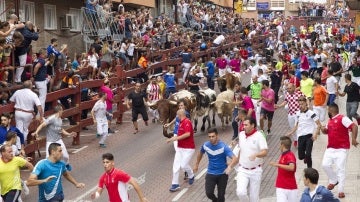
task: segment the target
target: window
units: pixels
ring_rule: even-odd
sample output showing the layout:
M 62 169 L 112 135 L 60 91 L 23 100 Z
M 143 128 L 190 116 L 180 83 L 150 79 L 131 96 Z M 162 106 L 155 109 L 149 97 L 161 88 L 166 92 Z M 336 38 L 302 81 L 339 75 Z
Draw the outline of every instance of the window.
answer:
M 1 10 L 0 15 L 0 20 L 2 21 L 6 21 L 6 17 L 7 13 L 5 5 L 5 1 L 0 1 L 0 12 Z
M 44 4 L 44 29 L 52 30 L 56 30 L 57 28 L 56 10 L 56 6 L 54 5 Z
M 33 2 L 23 1 L 23 9 L 22 7 L 23 12 L 23 16 L 22 20 L 25 21 L 30 21 L 34 23 L 35 25 L 35 3 Z
M 77 32 L 81 31 L 81 24 L 82 20 L 81 11 L 80 9 L 70 8 L 69 13 L 70 14 L 66 14 L 65 18 L 66 24 L 65 26 L 70 28 L 70 31 Z

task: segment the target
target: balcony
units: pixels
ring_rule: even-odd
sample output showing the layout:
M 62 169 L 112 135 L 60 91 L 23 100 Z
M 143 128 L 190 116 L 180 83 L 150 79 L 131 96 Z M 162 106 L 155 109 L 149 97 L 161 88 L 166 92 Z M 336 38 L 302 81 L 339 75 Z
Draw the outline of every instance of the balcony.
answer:
M 243 6 L 244 8 L 244 10 L 251 11 L 255 11 L 256 9 L 256 0 L 249 0 L 247 4 Z
M 278 11 L 281 10 L 285 10 L 285 1 L 283 0 L 271 0 L 270 3 L 270 10 Z
M 296 2 L 292 3 L 293 2 L 289 2 L 287 6 L 287 11 L 293 12 L 294 11 L 298 11 L 299 9 L 300 4 Z

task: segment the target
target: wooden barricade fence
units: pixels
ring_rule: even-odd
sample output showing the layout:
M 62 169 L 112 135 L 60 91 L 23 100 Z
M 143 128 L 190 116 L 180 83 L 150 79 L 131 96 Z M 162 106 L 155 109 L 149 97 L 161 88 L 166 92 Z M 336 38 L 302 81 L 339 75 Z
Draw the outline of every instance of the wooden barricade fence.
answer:
M 175 52 L 183 50 L 185 46 L 181 46 L 165 50 L 160 50 L 150 54 L 150 57 L 161 57 L 160 61 L 149 65 L 147 70 L 140 68 L 129 70 L 123 70 L 120 65 L 116 66 L 116 77 L 109 78 L 110 80 L 111 88 L 116 88 L 114 94 L 115 94 L 113 103 L 116 107 L 114 108 L 113 117 L 119 125 L 122 123 L 123 114 L 127 109 L 124 100 L 129 93 L 134 90 L 134 84 L 130 83 L 128 77 L 135 77 L 139 74 L 145 72 L 150 73 L 157 69 L 166 70 L 168 66 L 174 66 L 176 78 L 182 78 L 181 65 L 182 61 L 181 58 L 171 59 L 168 56 Z M 94 89 L 100 88 L 103 84 L 103 80 L 97 79 L 99 80 L 88 80 L 80 82 L 74 89 L 62 89 L 47 94 L 46 98 L 46 102 L 50 106 L 49 110 L 45 111 L 45 117 L 54 113 L 53 107 L 57 105 L 60 98 L 67 96 L 72 96 L 70 109 L 64 109 L 63 118 L 68 117 L 72 117 L 77 124 L 75 125 L 71 125 L 65 129 L 69 132 L 76 132 L 77 136 L 73 138 L 73 145 L 80 145 L 80 133 L 83 127 L 93 125 L 93 121 L 91 117 L 85 119 L 81 119 L 82 110 L 91 110 L 97 100 L 98 99 L 91 99 L 88 101 L 81 101 L 81 91 L 83 88 Z M 209 59 L 214 53 L 218 53 L 222 51 L 226 51 L 236 46 L 241 46 L 251 42 L 253 48 L 260 48 L 264 46 L 266 36 L 263 35 L 254 37 L 251 41 L 241 39 L 240 34 L 227 35 L 225 43 L 217 47 L 213 47 L 203 51 L 199 50 L 200 44 L 196 43 L 192 47 L 194 51 L 193 56 L 194 62 L 200 57 L 206 57 Z M 28 156 L 35 158 L 35 152 L 39 150 L 41 147 L 45 147 L 46 139 L 43 137 L 39 139 L 30 141 L 25 147 L 25 151 Z M 9 104 L 0 106 L 0 113 L 14 113 L 14 103 Z M 29 134 L 35 131 L 40 122 L 39 120 L 34 119 L 29 127 Z M 12 91 L 23 88 L 19 85 L 15 85 L 11 87 L 0 89 L 0 91 Z M 57 80 L 61 79 L 67 74 L 65 71 L 58 74 Z M 177 89 L 181 89 L 186 86 L 182 84 L 177 86 Z M 81 69 L 80 74 L 89 71 L 86 69 Z M 144 88 L 148 83 L 143 83 L 141 88 Z

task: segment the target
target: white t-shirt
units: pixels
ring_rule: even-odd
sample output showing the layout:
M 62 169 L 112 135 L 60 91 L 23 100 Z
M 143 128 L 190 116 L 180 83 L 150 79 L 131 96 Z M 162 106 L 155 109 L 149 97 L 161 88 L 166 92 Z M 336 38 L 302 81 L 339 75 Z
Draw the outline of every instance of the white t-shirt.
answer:
M 128 46 L 124 43 L 122 43 L 120 48 L 119 52 L 124 53 L 126 53 L 126 46 Z
M 38 97 L 31 89 L 26 88 L 24 89 L 23 89 L 15 91 L 15 92 L 10 99 L 10 101 L 15 103 L 14 109 L 15 108 L 29 111 L 33 111 L 34 110 L 34 106 L 41 106 L 41 103 Z
M 95 118 L 97 122 L 102 123 L 103 123 L 107 122 L 106 111 L 107 113 L 106 108 L 106 102 L 101 101 L 103 100 L 98 100 L 95 104 L 93 108 L 92 107 L 92 111 L 94 111 Z
M 97 53 L 95 53 L 93 54 L 88 56 L 89 64 L 91 66 L 94 68 L 97 68 L 97 58 L 96 57 Z
M 257 65 L 251 66 L 249 68 L 251 71 L 251 76 L 253 79 L 254 76 L 258 76 L 258 73 L 259 65 L 255 64 Z
M 277 25 L 276 30 L 277 28 L 278 33 L 283 33 L 283 29 L 281 25 Z
M 319 120 L 318 116 L 312 110 L 308 110 L 305 112 L 297 111 L 296 114 L 296 121 L 298 124 L 297 132 L 297 137 L 304 136 L 304 135 L 313 134 L 315 130 L 316 126 L 316 121 Z
M 336 83 L 338 82 L 336 78 L 334 76 L 330 76 L 330 77 L 326 79 L 326 88 L 329 94 L 335 94 L 336 92 Z
M 257 131 L 253 134 L 247 137 L 244 130 L 239 133 L 239 150 L 240 152 L 239 163 L 242 167 L 249 168 L 253 168 L 263 164 L 264 161 L 263 158 L 257 158 L 253 161 L 250 161 L 249 157 L 255 154 L 255 153 L 259 153 L 261 150 L 268 149 L 268 147 L 265 136 L 261 133 L 262 132 Z
M 222 35 L 217 36 L 214 40 L 213 43 L 219 45 L 225 40 L 225 37 Z
M 134 43 L 130 43 L 128 48 L 127 51 L 127 52 L 129 56 L 133 56 L 134 55 L 135 45 Z

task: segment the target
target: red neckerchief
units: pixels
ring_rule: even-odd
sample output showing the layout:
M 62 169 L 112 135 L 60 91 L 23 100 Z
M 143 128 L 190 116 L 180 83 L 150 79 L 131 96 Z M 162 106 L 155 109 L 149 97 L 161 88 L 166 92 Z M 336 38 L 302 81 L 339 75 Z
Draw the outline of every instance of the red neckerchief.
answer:
M 256 132 L 258 131 L 255 129 L 253 129 L 248 135 L 245 131 L 246 138 L 250 137 L 252 135 Z

